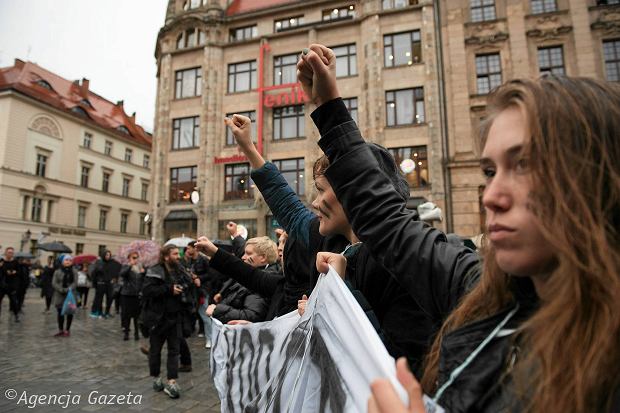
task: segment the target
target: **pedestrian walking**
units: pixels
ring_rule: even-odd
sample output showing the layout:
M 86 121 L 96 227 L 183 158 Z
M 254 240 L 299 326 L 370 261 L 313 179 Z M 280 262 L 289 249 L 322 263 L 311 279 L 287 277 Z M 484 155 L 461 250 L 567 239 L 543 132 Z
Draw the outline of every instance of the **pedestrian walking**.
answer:
M 9 310 L 13 313 L 15 322 L 20 322 L 19 313 L 19 305 L 18 292 L 20 287 L 21 277 L 21 268 L 14 256 L 14 247 L 7 247 L 5 250 L 5 254 L 4 258 L 0 263 L 0 309 L 1 311 L 2 301 L 5 295 L 7 295 L 9 299 Z
M 54 291 L 52 284 L 52 281 L 55 270 L 54 261 L 54 256 L 48 256 L 47 260 L 47 264 L 44 268 L 41 277 L 40 286 L 41 284 L 41 297 L 45 299 L 45 303 L 46 307 L 43 313 L 49 313 L 53 295 Z
M 112 259 L 112 255 L 109 250 L 105 250 L 98 260 L 95 262 L 92 274 L 92 282 L 95 289 L 95 296 L 90 316 L 93 318 L 104 318 L 106 319 L 110 317 L 110 308 L 112 303 L 114 291 L 113 280 L 118 278 L 118 273 L 120 269 L 120 265 L 116 260 Z M 103 306 L 104 298 L 105 296 L 105 312 Z
M 60 257 L 61 266 L 54 273 L 52 283 L 54 291 L 53 302 L 57 310 L 58 327 L 59 331 L 54 335 L 57 337 L 66 337 L 70 336 L 70 329 L 73 318 L 73 314 L 62 315 L 62 309 L 63 305 L 69 291 L 70 290 L 75 291 L 78 276 L 77 272 L 73 266 L 73 258 L 70 254 L 65 254 Z M 65 317 L 66 319 L 66 326 L 65 323 Z
M 122 301 L 121 310 L 122 327 L 124 332 L 123 340 L 129 340 L 130 324 L 133 318 L 134 332 L 134 340 L 139 340 L 138 318 L 140 311 L 140 295 L 142 288 L 145 271 L 144 267 L 138 262 L 139 258 L 139 253 L 133 252 L 128 255 L 128 264 L 123 266 L 120 273 L 120 278 L 122 281 L 122 287 L 120 292 L 120 296 Z

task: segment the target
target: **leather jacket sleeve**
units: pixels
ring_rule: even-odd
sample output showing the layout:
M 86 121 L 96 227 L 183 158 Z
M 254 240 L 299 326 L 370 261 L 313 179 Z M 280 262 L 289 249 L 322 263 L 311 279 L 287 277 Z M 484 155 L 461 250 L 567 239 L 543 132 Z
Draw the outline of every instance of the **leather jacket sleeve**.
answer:
M 405 209 L 405 201 L 399 196 L 388 177 L 382 172 L 370 149 L 361 136 L 356 124 L 343 118 L 344 123 L 339 124 L 324 132 L 319 144 L 330 160 L 330 166 L 326 172 L 326 176 L 342 204 L 355 233 L 367 246 L 375 260 L 393 274 L 425 310 L 434 317 L 443 318 L 456 306 L 460 298 L 478 278 L 480 270 L 478 255 L 465 247 L 457 247 L 447 243 L 445 234 L 416 219 L 414 213 Z M 321 130 L 322 116 L 338 112 L 324 105 L 343 105 L 342 101 L 334 100 L 321 106 L 322 112 L 311 115 Z

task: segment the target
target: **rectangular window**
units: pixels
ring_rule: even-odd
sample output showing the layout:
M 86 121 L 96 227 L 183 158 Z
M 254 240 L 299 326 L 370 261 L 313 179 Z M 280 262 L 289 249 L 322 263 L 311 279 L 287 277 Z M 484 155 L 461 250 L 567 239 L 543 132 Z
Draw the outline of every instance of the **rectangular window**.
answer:
M 257 25 L 248 26 L 237 28 L 231 29 L 229 33 L 231 42 L 247 40 L 257 37 Z
M 295 16 L 293 17 L 277 20 L 274 23 L 274 31 L 277 32 L 296 27 L 304 23 L 304 16 Z
M 426 146 L 419 146 L 415 147 L 408 147 L 390 148 L 389 151 L 394 157 L 397 164 L 407 180 L 411 188 L 422 188 L 429 185 L 429 176 L 427 154 L 427 150 Z
M 423 123 L 425 120 L 424 93 L 423 88 L 419 87 L 420 88 L 406 89 L 386 92 L 387 126 L 405 125 Z
M 76 256 L 82 254 L 83 254 L 84 250 L 84 244 L 82 243 L 76 243 L 75 254 Z
M 350 44 L 346 45 L 334 47 L 332 49 L 336 56 L 336 76 L 339 77 L 353 76 L 358 74 L 357 70 L 356 57 L 356 44 Z
M 145 168 L 149 168 L 150 166 L 150 155 L 146 154 L 144 154 L 143 159 L 143 167 Z
M 109 192 L 110 174 L 111 173 L 103 172 L 102 185 L 102 191 L 105 192 Z
M 127 233 L 127 226 L 129 215 L 130 214 L 125 213 L 121 213 L 120 228 L 120 232 L 123 233 Z
M 105 155 L 110 156 L 111 156 L 112 152 L 112 142 L 110 141 L 105 141 L 104 152 Z
M 538 14 L 557 11 L 557 7 L 556 0 L 531 0 L 531 14 Z
M 129 197 L 130 188 L 130 184 L 131 180 L 128 178 L 123 178 L 122 192 L 122 196 L 125 197 Z
M 421 35 L 419 30 L 417 30 L 408 32 L 384 35 L 384 61 L 385 67 L 393 67 L 407 65 L 422 62 L 422 56 Z
M 349 112 L 351 116 L 356 123 L 358 122 L 358 107 L 357 98 L 346 98 L 348 99 L 343 99 L 343 101 Z
M 410 5 L 416 5 L 418 4 L 418 0 L 383 0 L 382 3 L 382 9 L 384 10 L 401 8 L 406 7 Z
M 50 200 L 48 200 L 47 202 L 46 221 L 44 222 L 51 223 L 52 221 L 52 217 L 54 205 L 54 201 Z
M 476 55 L 475 60 L 476 67 L 477 89 L 477 94 L 488 94 L 493 89 L 502 84 L 502 77 L 500 57 L 500 53 L 494 53 L 492 54 Z
M 131 162 L 132 160 L 133 150 L 129 148 L 126 148 L 125 151 L 125 155 L 124 160 L 127 162 Z
M 106 229 L 107 223 L 107 219 L 108 211 L 103 209 L 100 210 L 99 223 L 99 230 L 105 231 Z
M 305 136 L 305 121 L 303 105 L 296 105 L 294 106 L 288 106 L 273 109 L 273 139 L 275 140 L 297 138 Z
M 248 91 L 257 88 L 257 63 L 255 59 L 251 61 L 231 64 L 228 65 L 228 93 Z
M 304 176 L 305 172 L 304 167 L 304 158 L 296 158 L 292 159 L 274 160 L 273 163 L 279 170 L 291 188 L 300 196 L 305 195 L 305 181 Z
M 620 39 L 614 39 L 614 40 L 603 41 L 603 52 L 605 65 L 606 77 L 607 80 L 616 82 L 620 81 Z
M 77 226 L 81 228 L 85 228 L 86 219 L 87 207 L 85 206 L 79 205 L 78 208 Z
M 170 169 L 171 173 L 170 184 L 170 202 L 187 201 L 189 200 L 192 192 L 197 185 L 197 166 L 189 166 L 191 167 L 172 168 Z
M 48 157 L 42 154 L 37 154 L 36 169 L 36 175 L 41 177 L 45 177 L 46 173 L 46 168 Z
M 291 54 L 287 55 L 278 56 L 274 57 L 274 85 L 288 84 L 297 82 L 296 66 L 298 61 L 298 54 Z
M 251 119 L 251 134 L 253 142 L 255 143 L 257 142 L 256 123 L 256 111 L 248 111 L 244 112 L 239 112 L 229 113 L 225 116 L 231 118 L 235 114 L 243 115 Z M 226 145 L 235 145 L 236 142 L 230 128 L 226 127 Z
M 23 197 L 22 214 L 22 220 L 27 220 L 28 212 L 28 208 L 30 200 L 30 198 L 29 196 L 25 196 Z
M 496 19 L 495 2 L 494 0 L 471 0 L 470 4 L 471 18 L 471 22 L 478 22 L 494 20 Z
M 175 73 L 175 98 L 177 99 L 197 96 L 201 95 L 202 82 L 201 67 L 177 71 Z
M 93 136 L 91 133 L 85 132 L 83 138 L 83 147 L 86 148 L 91 148 L 92 140 Z
M 139 234 L 141 235 L 145 235 L 146 231 L 146 224 L 145 220 L 146 214 L 144 213 L 140 213 L 139 216 Z
M 31 214 L 31 221 L 37 222 L 41 222 L 41 216 L 43 201 L 41 198 L 33 197 L 32 201 Z
M 195 117 L 183 118 L 173 120 L 173 129 L 172 150 L 184 149 L 197 147 L 199 146 L 200 126 L 200 121 L 198 116 Z
M 620 0 L 597 0 L 597 5 L 611 5 L 620 4 Z
M 83 188 L 88 188 L 88 187 L 90 168 L 86 166 L 82 166 L 81 171 L 80 182 L 80 186 L 85 187 Z
M 563 46 L 555 46 L 551 47 L 538 48 L 538 57 L 539 71 L 541 75 L 545 74 L 564 75 L 565 73 L 563 55 Z
M 229 164 L 225 165 L 225 193 L 224 200 L 243 199 L 249 199 L 253 197 L 253 184 L 251 184 L 250 175 L 250 168 L 248 163 L 241 163 L 237 164 Z
M 355 5 L 349 5 L 347 6 L 343 6 L 336 8 L 323 10 L 322 15 L 322 20 L 325 21 L 342 19 L 351 18 L 355 18 Z
M 146 201 L 148 197 L 148 187 L 149 187 L 148 183 L 144 183 L 144 181 L 141 186 L 141 200 Z

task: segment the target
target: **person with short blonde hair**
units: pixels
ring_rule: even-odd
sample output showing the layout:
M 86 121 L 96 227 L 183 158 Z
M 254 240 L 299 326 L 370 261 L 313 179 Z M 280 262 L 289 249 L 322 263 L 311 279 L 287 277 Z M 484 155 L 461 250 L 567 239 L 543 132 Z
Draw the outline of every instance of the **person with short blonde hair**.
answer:
M 245 246 L 245 253 L 242 258 L 247 263 L 253 266 L 258 267 L 269 265 L 276 263 L 278 258 L 277 246 L 268 236 L 266 236 L 252 238 L 247 240 Z

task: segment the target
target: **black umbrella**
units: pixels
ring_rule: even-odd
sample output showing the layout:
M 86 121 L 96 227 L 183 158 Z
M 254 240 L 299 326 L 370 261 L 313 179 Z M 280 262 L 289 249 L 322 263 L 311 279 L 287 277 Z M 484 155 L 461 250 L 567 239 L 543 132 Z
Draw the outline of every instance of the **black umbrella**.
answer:
M 17 258 L 34 259 L 35 257 L 35 256 L 28 252 L 19 252 L 15 253 L 14 257 Z
M 37 248 L 46 251 L 57 253 L 72 253 L 72 250 L 68 247 L 62 243 L 57 241 L 53 241 L 55 242 L 50 242 L 38 244 Z

